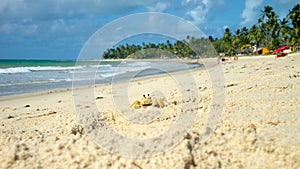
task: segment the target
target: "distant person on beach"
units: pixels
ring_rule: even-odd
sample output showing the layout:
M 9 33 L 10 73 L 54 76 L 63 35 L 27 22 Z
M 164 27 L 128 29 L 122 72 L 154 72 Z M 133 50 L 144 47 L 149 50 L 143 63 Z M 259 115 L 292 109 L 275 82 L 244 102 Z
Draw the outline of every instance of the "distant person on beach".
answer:
M 221 60 L 222 63 L 224 64 L 226 61 L 225 57 L 222 57 Z
M 237 62 L 238 60 L 238 56 L 234 56 L 234 62 Z
M 231 60 L 231 57 L 229 55 L 227 58 L 227 62 L 229 63 L 233 62 Z

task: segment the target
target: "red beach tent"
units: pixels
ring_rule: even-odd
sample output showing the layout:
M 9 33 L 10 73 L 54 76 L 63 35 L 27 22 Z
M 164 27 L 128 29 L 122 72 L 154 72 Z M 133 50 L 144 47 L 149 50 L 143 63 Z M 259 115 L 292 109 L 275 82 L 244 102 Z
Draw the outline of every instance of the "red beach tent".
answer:
M 283 51 L 290 48 L 290 46 L 282 46 L 280 47 L 275 50 L 274 50 L 273 54 L 275 54 Z

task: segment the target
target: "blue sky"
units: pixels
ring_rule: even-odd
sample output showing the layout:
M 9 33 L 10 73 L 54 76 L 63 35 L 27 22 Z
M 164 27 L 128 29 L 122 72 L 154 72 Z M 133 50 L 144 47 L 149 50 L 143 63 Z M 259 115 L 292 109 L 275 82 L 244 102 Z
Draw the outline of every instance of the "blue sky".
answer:
M 196 0 L 83 0 L 40 0 L 36 1 L 30 0 L 0 0 L 0 59 L 76 59 L 82 47 L 92 34 L 107 24 L 118 18 L 137 13 L 146 12 L 160 12 L 174 15 L 184 19 L 192 23 L 208 36 L 221 37 L 225 28 L 228 27 L 233 31 L 244 26 L 249 27 L 255 24 L 265 5 L 271 5 L 281 18 L 287 15 L 289 9 L 299 2 L 298 0 Z M 123 40 L 125 41 L 140 43 L 145 38 L 135 38 Z M 159 41 L 151 36 L 148 40 Z

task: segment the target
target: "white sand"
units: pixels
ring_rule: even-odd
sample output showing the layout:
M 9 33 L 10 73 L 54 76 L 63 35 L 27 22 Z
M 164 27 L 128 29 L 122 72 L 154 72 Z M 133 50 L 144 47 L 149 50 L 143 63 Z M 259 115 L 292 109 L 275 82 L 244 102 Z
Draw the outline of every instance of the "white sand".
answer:
M 0 97 L 0 168 L 300 168 L 300 54 L 291 54 L 287 57 L 278 59 L 274 57 L 258 57 L 254 59 L 244 58 L 235 63 L 223 65 L 226 82 L 225 88 L 226 92 L 226 101 L 221 120 L 212 135 L 202 143 L 198 141 L 209 110 L 212 97 L 209 79 L 205 71 L 199 69 L 192 71 L 193 76 L 197 81 L 200 103 L 196 110 L 197 118 L 192 129 L 182 142 L 172 149 L 154 157 L 142 159 L 137 159 L 124 157 L 104 151 L 87 135 L 86 130 L 81 127 L 76 116 L 76 109 L 90 109 L 84 104 L 74 104 L 74 99 L 71 90 L 60 90 L 48 92 L 5 97 Z M 142 94 L 158 90 L 164 93 L 169 105 L 164 108 L 165 112 L 150 125 L 132 124 L 125 120 L 119 113 L 111 97 L 119 95 L 108 85 L 98 86 L 95 90 L 95 97 L 101 97 L 96 100 L 97 107 L 105 112 L 104 116 L 108 124 L 119 132 L 127 134 L 131 137 L 150 137 L 169 128 L 174 122 L 178 113 L 178 105 L 171 104 L 175 101 L 179 104 L 186 100 L 180 100 L 181 94 L 170 75 L 159 75 L 133 81 L 128 88 L 130 102 L 140 98 Z M 86 89 L 79 89 L 84 95 Z M 119 89 L 117 84 L 114 89 Z

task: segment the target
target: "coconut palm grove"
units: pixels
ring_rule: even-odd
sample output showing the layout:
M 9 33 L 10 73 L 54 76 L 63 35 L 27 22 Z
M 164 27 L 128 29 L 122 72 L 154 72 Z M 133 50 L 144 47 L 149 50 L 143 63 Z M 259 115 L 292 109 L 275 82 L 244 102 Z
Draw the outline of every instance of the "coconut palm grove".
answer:
M 160 43 L 156 44 L 152 43 L 147 44 L 143 43 L 140 45 L 130 44 L 120 45 L 106 50 L 103 55 L 103 58 L 108 59 L 140 58 L 151 58 L 159 56 L 169 57 L 184 58 L 184 57 L 195 58 L 198 56 L 207 57 L 215 56 L 221 53 L 227 56 L 238 55 L 256 55 L 258 50 L 259 49 L 264 48 L 269 51 L 261 54 L 268 54 L 282 46 L 290 46 L 292 51 L 295 52 L 300 50 L 300 4 L 296 4 L 293 8 L 289 10 L 288 14 L 285 18 L 280 19 L 278 14 L 274 10 L 272 6 L 265 6 L 261 13 L 260 17 L 256 23 L 251 27 L 243 27 L 234 31 L 230 30 L 230 28 L 226 28 L 222 38 L 215 38 L 211 36 L 198 38 L 187 35 L 185 39 L 175 41 L 177 42 L 172 43 L 168 40 L 164 43 Z

